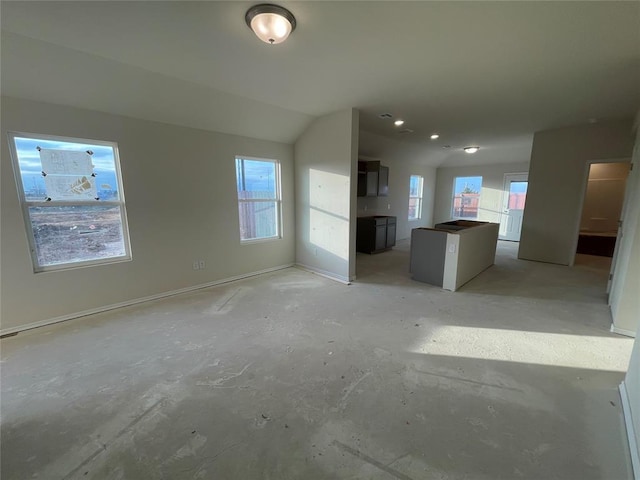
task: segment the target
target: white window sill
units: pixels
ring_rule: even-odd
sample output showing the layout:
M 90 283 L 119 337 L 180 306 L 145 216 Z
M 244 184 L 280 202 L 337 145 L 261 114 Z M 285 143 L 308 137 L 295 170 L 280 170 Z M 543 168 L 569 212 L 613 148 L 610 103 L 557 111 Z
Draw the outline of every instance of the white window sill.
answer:
M 277 241 L 282 239 L 282 237 L 278 236 L 274 237 L 272 237 L 256 239 L 245 240 L 241 240 L 241 245 L 247 245 L 263 243 L 272 242 Z

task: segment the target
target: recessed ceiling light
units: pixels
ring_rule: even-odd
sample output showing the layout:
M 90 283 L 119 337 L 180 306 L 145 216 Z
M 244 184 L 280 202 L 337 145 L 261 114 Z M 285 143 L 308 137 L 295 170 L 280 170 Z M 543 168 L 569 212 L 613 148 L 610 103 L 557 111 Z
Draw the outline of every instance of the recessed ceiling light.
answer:
M 433 133 L 430 137 L 431 140 L 435 140 L 439 138 L 439 134 Z
M 404 124 L 404 121 L 400 119 L 399 119 L 395 121 L 394 120 L 394 125 L 396 126 L 400 126 Z
M 479 149 L 479 147 L 475 146 L 468 146 L 470 147 L 465 147 L 464 150 L 466 153 L 471 154 L 476 153 Z

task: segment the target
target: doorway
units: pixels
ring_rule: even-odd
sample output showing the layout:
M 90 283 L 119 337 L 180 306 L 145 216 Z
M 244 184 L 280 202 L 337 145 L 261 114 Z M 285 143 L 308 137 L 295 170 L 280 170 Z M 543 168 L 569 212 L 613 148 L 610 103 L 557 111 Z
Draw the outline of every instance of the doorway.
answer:
M 499 235 L 500 240 L 519 242 L 520 238 L 528 184 L 528 173 L 518 173 L 516 174 L 505 174 L 503 192 L 503 201 Z
M 621 217 L 626 181 L 629 171 L 629 162 L 610 162 L 608 163 L 592 163 L 589 168 L 589 172 L 583 205 L 576 253 L 579 254 L 613 258 L 618 231 L 618 223 Z

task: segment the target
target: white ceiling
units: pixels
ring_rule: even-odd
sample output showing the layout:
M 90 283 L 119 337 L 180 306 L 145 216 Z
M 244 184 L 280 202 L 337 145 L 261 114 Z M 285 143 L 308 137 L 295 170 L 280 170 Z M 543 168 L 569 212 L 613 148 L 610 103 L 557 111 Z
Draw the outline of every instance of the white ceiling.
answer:
M 640 104 L 640 2 L 329 2 L 325 1 L 277 2 L 293 11 L 299 26 L 286 43 L 274 47 L 260 42 L 244 24 L 244 12 L 256 2 L 53 2 L 2 2 L 2 93 L 225 132 L 292 143 L 314 117 L 351 107 L 361 110 L 361 128 L 375 135 L 363 135 L 362 151 L 376 157 L 376 134 L 403 143 L 417 159 L 433 166 L 528 161 L 534 131 L 611 118 L 633 116 Z M 390 120 L 380 120 L 377 114 L 387 112 L 403 118 L 414 134 L 400 135 Z M 482 151 L 472 156 L 460 152 L 465 145 L 479 145 Z M 442 137 L 435 142 L 427 137 L 436 130 Z

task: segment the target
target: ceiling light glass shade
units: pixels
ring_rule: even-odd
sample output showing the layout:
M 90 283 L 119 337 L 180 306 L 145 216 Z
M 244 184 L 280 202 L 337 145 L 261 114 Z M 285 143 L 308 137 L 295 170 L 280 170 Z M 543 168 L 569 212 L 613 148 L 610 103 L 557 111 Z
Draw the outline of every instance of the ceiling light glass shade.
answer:
M 467 153 L 471 154 L 476 153 L 479 149 L 479 147 L 472 146 L 474 147 L 465 147 L 464 150 Z
M 435 140 L 439 138 L 439 134 L 432 134 L 430 137 L 430 139 Z
M 404 121 L 402 120 L 397 120 L 393 123 L 397 126 L 400 126 L 404 124 Z
M 245 15 L 245 20 L 247 24 L 254 32 L 259 39 L 266 43 L 273 44 L 278 44 L 285 41 L 296 26 L 296 20 L 292 13 L 280 6 L 269 4 L 262 4 L 251 7 Z

